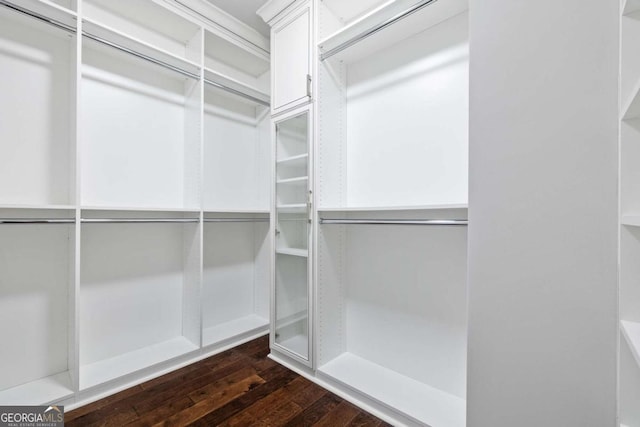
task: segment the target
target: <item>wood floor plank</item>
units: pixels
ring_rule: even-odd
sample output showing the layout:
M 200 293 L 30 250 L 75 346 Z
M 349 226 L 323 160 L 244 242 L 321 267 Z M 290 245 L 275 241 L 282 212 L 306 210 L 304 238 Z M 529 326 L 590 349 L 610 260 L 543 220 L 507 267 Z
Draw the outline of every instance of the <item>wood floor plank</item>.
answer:
M 351 422 L 346 425 L 349 427 L 381 427 L 381 421 L 375 417 L 365 412 L 361 411 Z
M 68 423 L 78 418 L 96 411 L 104 407 L 124 400 L 141 392 L 142 390 L 139 386 L 135 386 L 117 393 L 81 407 L 73 411 L 65 413 L 65 423 Z
M 243 369 L 246 365 L 241 360 L 216 371 L 211 371 L 199 377 L 186 382 L 174 384 L 173 388 L 169 387 L 160 391 L 151 389 L 145 393 L 145 399 L 139 399 L 133 404 L 136 411 L 141 415 L 157 408 L 163 405 L 168 401 L 172 399 L 177 395 L 185 395 L 191 392 L 207 385 L 215 382 L 239 370 Z
M 220 426 L 226 427 L 249 426 L 258 424 L 261 418 L 283 405 L 290 402 L 291 398 L 306 387 L 310 382 L 302 377 L 298 377 L 282 388 L 277 390 L 261 399 L 257 401 L 247 408 L 223 422 Z M 298 408 L 300 406 L 293 404 Z
M 261 377 L 260 378 L 252 367 L 244 367 L 241 369 L 233 372 L 217 381 L 206 385 L 189 393 L 188 396 L 196 403 L 202 400 L 210 399 L 210 397 L 218 395 L 218 393 L 235 384 L 243 381 L 247 378 L 253 377 L 258 379 L 261 384 L 265 382 Z
M 316 427 L 324 427 L 347 426 L 361 411 L 356 406 L 346 401 L 342 401 L 336 408 L 328 413 L 316 423 L 313 425 Z
M 283 373 L 248 392 L 239 398 L 232 401 L 215 411 L 202 418 L 195 423 L 194 426 L 201 426 L 208 427 L 214 425 L 219 425 L 231 417 L 250 406 L 258 400 L 279 389 L 295 379 L 298 375 L 286 369 Z
M 162 422 L 175 414 L 193 406 L 194 402 L 187 396 L 170 401 L 153 411 L 149 412 L 125 425 L 128 426 L 135 427 L 151 426 Z
M 242 395 L 248 392 L 264 382 L 261 378 L 254 374 L 241 380 L 222 387 L 216 392 L 207 394 L 207 397 L 199 401 L 192 406 L 171 416 L 162 422 L 155 425 L 156 427 L 165 426 L 183 426 L 188 425 L 200 419 L 221 407 L 235 400 Z
M 151 380 L 65 414 L 65 422 L 68 427 L 149 426 L 176 426 L 273 427 L 290 426 L 347 427 L 385 427 L 389 425 L 348 403 L 312 382 L 268 358 L 270 340 L 265 336 Z
M 341 403 L 341 399 L 334 395 L 326 392 L 321 398 L 305 409 L 299 414 L 283 425 L 289 427 L 308 427 L 313 425 L 321 419 L 328 413 L 332 411 Z

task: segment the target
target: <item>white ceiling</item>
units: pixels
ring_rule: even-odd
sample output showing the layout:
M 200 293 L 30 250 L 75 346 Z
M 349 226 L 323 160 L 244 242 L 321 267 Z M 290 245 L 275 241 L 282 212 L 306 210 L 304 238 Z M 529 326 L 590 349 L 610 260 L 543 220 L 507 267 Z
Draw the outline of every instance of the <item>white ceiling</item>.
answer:
M 256 30 L 268 39 L 270 34 L 269 27 L 255 12 L 268 0 L 207 0 L 212 4 L 238 19 Z

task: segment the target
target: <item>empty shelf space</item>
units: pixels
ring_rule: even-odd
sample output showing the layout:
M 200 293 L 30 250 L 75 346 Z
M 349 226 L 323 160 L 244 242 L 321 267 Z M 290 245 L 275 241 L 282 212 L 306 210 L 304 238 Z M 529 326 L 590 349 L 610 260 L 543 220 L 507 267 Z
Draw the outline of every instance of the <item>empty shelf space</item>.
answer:
M 87 18 L 83 19 L 83 35 L 87 38 L 92 40 L 98 43 L 130 53 L 157 64 L 167 66 L 175 71 L 185 74 L 195 79 L 199 78 L 200 70 L 200 66 L 196 63 L 180 57 L 150 44 L 144 41 L 135 39 L 119 31 Z
M 301 257 L 308 257 L 308 250 L 304 249 L 290 248 L 276 248 L 276 252 L 277 254 L 294 256 Z
M 640 215 L 625 215 L 621 217 L 621 223 L 622 225 L 631 226 L 640 226 Z
M 30 405 L 46 403 L 62 400 L 73 395 L 73 391 L 69 374 L 67 371 L 1 391 L 0 392 L 0 401 L 4 405 Z
M 278 165 L 279 164 L 289 164 L 293 166 L 293 165 L 297 163 L 301 166 L 304 166 L 308 160 L 309 155 L 307 154 L 301 154 L 299 155 L 291 156 L 287 157 L 277 160 Z
M 72 205 L 24 205 L 0 204 L 0 209 L 8 209 L 41 210 L 74 210 L 76 206 Z
M 196 208 L 183 208 L 161 207 L 144 207 L 106 206 L 82 206 L 80 210 L 87 211 L 99 211 L 122 212 L 150 212 L 183 213 L 199 213 L 199 210 Z
M 67 8 L 63 7 L 48 0 L 10 0 L 7 7 L 15 8 L 22 11 L 25 11 L 48 18 L 61 23 L 67 26 L 76 29 L 77 13 Z M 0 6 L 4 6 L 3 2 Z
M 466 400 L 447 393 L 407 377 L 355 355 L 347 352 L 319 368 L 319 373 L 353 390 L 358 390 L 364 395 L 390 408 L 402 412 L 420 423 L 441 427 L 465 427 L 466 409 Z
M 289 178 L 285 179 L 277 180 L 277 184 L 295 184 L 304 183 L 308 181 L 308 176 L 302 176 L 300 177 Z
M 217 325 L 206 328 L 203 331 L 203 345 L 205 346 L 222 342 L 229 339 L 236 337 L 242 334 L 254 333 L 258 333 L 263 331 L 267 331 L 269 323 L 268 319 L 255 315 L 249 315 L 247 316 Z
M 625 321 L 621 321 L 621 326 L 623 334 L 632 352 L 635 359 L 638 364 L 638 368 L 640 369 L 640 322 Z
M 81 366 L 80 371 L 80 389 L 84 390 L 109 381 L 168 360 L 181 356 L 198 349 L 196 345 L 184 337 L 178 337 L 161 343 L 148 346 L 138 350 L 127 353 L 108 359 Z
M 624 2 L 623 11 L 623 15 L 628 15 L 637 11 L 640 10 L 640 0 L 627 0 Z
M 294 353 L 303 356 L 306 360 L 306 354 L 308 354 L 308 336 L 300 334 L 288 338 L 282 341 L 277 341 L 277 344 L 286 349 Z
M 388 2 L 344 27 L 319 43 L 320 58 L 323 60 L 334 55 L 340 60 L 351 62 L 396 43 L 414 34 L 434 26 L 464 11 L 468 8 L 467 0 L 450 0 L 445 2 L 424 0 L 419 2 L 413 1 L 400 0 L 398 1 Z

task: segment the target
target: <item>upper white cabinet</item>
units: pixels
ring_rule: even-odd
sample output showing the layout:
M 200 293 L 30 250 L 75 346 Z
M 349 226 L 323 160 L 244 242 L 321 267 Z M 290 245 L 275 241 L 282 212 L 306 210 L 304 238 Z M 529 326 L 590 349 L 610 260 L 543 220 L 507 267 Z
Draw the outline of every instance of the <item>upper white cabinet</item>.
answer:
M 295 5 L 268 21 L 272 26 L 271 48 L 272 54 L 272 86 L 273 92 L 272 113 L 276 114 L 307 102 L 311 99 L 312 75 L 312 40 L 311 23 L 312 15 L 311 6 L 308 2 L 301 5 Z M 263 18 L 268 19 L 263 13 Z

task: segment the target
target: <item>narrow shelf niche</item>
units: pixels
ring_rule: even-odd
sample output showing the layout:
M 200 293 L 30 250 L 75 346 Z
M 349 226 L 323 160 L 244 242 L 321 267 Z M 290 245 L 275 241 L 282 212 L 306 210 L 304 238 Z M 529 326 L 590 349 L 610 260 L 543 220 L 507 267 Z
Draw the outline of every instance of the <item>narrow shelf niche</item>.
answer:
M 235 216 L 242 219 L 237 222 L 204 222 L 204 269 L 202 302 L 203 324 L 203 346 L 226 344 L 231 338 L 246 337 L 267 331 L 269 323 L 269 292 L 270 250 L 269 225 L 267 217 L 247 214 Z M 218 213 L 218 217 L 227 216 Z
M 262 99 L 268 97 L 251 88 L 231 84 L 228 80 L 212 73 L 204 73 L 207 80 L 220 81 L 226 85 L 241 89 L 243 93 L 250 94 L 249 99 L 205 83 L 204 98 L 204 211 L 228 211 L 269 209 L 270 145 L 270 118 L 267 107 L 252 100 L 251 96 Z
M 467 338 L 466 227 L 387 225 L 321 225 L 318 234 L 318 312 L 319 372 L 332 383 L 353 390 L 372 400 L 397 409 L 404 416 L 428 425 L 447 426 L 464 426 L 465 415 Z M 410 390 L 416 394 L 406 398 L 401 390 Z
M 318 96 L 319 135 L 318 154 L 318 196 L 324 206 L 345 208 L 375 206 L 381 207 L 450 204 L 466 204 L 468 197 L 468 129 L 469 62 L 468 19 L 465 0 L 434 3 L 372 36 L 355 44 L 341 53 L 319 62 L 318 77 L 321 92 Z M 343 5 L 337 2 L 320 5 L 320 15 L 327 23 L 326 27 L 337 26 Z
M 122 206 L 138 208 L 181 209 L 199 209 L 200 139 L 200 82 L 177 72 L 159 66 L 114 48 L 85 38 L 83 48 L 81 113 L 82 117 L 81 137 L 82 145 L 81 155 L 82 205 L 108 208 Z
M 2 127 L 0 125 L 0 158 L 4 159 L 0 174 L 0 204 L 12 204 L 32 206 L 67 205 L 75 203 L 74 192 L 73 129 L 75 121 L 74 96 L 76 35 L 0 5 L 0 42 L 3 48 L 0 54 L 0 67 L 3 71 L 0 81 Z
M 80 295 L 80 390 L 86 389 L 192 352 L 200 348 L 199 294 L 200 282 L 200 223 L 150 223 L 137 224 L 109 223 L 82 223 L 82 241 Z M 173 213 L 99 212 L 101 211 L 83 212 L 83 218 L 136 219 L 183 218 L 180 214 Z
M 0 224 L 0 334 L 7 343 L 0 348 L 0 359 L 4 362 L 0 372 L 0 403 L 5 404 L 29 404 L 55 401 L 69 397 L 74 390 L 69 373 L 74 343 L 72 334 L 68 331 L 74 285 L 75 240 L 74 211 L 10 209 L 0 209 L 0 218 L 39 219 L 71 219 L 71 224 Z

